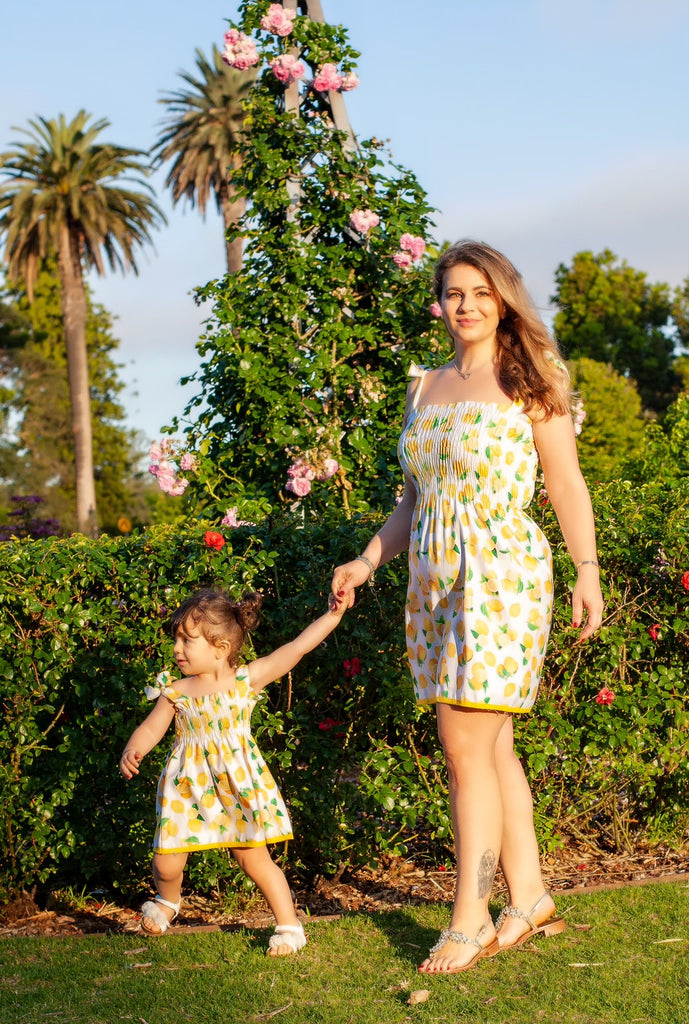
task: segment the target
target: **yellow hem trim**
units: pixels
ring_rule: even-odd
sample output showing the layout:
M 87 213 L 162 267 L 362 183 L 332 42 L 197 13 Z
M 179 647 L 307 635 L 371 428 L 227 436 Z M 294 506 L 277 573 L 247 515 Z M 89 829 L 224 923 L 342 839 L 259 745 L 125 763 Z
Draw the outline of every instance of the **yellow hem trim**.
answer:
M 531 712 L 532 706 L 528 708 L 523 708 L 511 706 L 504 706 L 493 704 L 483 704 L 462 700 L 458 700 L 442 697 L 432 697 L 415 701 L 420 706 L 430 706 L 437 703 L 446 704 L 472 709 L 491 711 L 499 711 L 517 714 L 527 714 Z
M 199 851 L 211 849 L 236 848 L 257 848 L 281 842 L 285 842 L 294 838 L 293 834 L 289 834 L 274 838 L 269 838 L 263 841 L 233 842 L 202 844 L 191 844 L 183 847 L 175 848 L 166 848 L 152 847 L 152 852 L 159 854 L 193 853 Z

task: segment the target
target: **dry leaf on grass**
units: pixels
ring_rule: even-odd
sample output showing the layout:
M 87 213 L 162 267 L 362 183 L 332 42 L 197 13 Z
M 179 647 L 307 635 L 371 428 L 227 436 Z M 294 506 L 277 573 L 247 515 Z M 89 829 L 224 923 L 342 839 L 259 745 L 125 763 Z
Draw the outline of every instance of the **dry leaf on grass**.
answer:
M 424 990 L 416 990 L 411 992 L 407 1002 L 408 1005 L 417 1005 L 426 1002 L 430 997 L 430 990 Z
M 265 1012 L 254 1017 L 253 1020 L 259 1022 L 269 1020 L 288 1009 L 293 1005 L 291 999 L 287 1004 L 272 1011 Z

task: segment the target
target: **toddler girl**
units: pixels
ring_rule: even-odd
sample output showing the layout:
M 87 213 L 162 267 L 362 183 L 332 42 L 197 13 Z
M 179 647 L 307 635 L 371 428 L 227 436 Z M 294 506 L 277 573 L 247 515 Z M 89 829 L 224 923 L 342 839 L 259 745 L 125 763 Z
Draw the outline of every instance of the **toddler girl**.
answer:
M 183 873 L 189 851 L 229 847 L 241 868 L 261 889 L 276 919 L 275 933 L 269 940 L 269 955 L 287 955 L 304 947 L 307 938 L 296 916 L 286 876 L 268 853 L 267 844 L 292 839 L 292 827 L 285 804 L 250 732 L 250 716 L 259 694 L 267 684 L 283 676 L 332 632 L 349 602 L 330 598 L 329 611 L 310 624 L 297 638 L 268 655 L 238 667 L 238 656 L 248 632 L 258 624 L 262 594 L 250 593 L 237 603 L 221 590 L 204 589 L 187 599 L 171 616 L 168 627 L 175 640 L 174 657 L 184 679 L 174 681 L 167 672 L 160 673 L 155 687 L 145 687 L 148 698 L 157 699 L 154 709 L 130 737 L 120 761 L 120 771 L 127 780 L 138 774 L 140 761 L 160 741 L 175 718 L 175 741 L 157 786 L 157 826 L 153 844 L 153 875 L 157 891 L 154 901 L 144 902 L 142 927 L 148 934 L 163 934 L 180 911 Z

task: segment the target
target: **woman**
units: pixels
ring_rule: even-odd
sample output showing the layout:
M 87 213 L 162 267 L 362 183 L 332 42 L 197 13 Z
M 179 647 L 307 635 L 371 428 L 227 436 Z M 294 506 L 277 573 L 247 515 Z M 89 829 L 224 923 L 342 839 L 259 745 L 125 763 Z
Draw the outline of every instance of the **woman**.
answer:
M 566 927 L 542 881 L 529 785 L 513 748 L 512 715 L 529 712 L 534 702 L 548 637 L 552 607 L 552 569 L 548 541 L 524 511 L 532 497 L 538 462 L 578 576 L 572 599 L 572 621 L 583 642 L 599 628 L 603 611 L 591 501 L 578 465 L 567 372 L 513 265 L 501 254 L 483 243 L 464 241 L 446 250 L 437 265 L 434 284 L 446 328 L 454 343 L 454 360 L 429 372 L 414 367 L 398 454 L 405 474 L 404 498 L 359 557 L 335 570 L 331 587 L 338 598 L 348 598 L 381 565 L 408 548 L 410 573 L 406 612 L 407 649 L 418 702 L 435 705 L 439 737 L 446 757 L 458 869 L 452 920 L 419 969 L 427 973 L 452 973 L 469 969 L 480 959 L 520 944 L 536 933 L 555 934 Z M 509 888 L 510 903 L 494 926 L 487 908 L 498 860 Z

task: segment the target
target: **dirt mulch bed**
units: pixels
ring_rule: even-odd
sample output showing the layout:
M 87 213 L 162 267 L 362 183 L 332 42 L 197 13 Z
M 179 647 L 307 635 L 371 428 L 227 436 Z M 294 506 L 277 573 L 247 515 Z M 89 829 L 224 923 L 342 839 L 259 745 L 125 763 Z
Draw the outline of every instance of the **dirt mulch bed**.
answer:
M 336 919 L 349 912 L 374 912 L 427 903 L 450 902 L 454 894 L 455 872 L 449 870 L 427 869 L 409 860 L 383 858 L 378 868 L 347 871 L 332 879 L 317 878 L 309 888 L 295 884 L 294 893 L 299 914 L 312 920 Z M 595 889 L 669 881 L 689 880 L 689 848 L 681 852 L 661 849 L 626 855 L 602 855 L 569 849 L 545 859 L 544 870 L 547 885 L 554 893 L 591 891 Z M 88 900 L 82 909 L 39 908 L 30 896 L 21 896 L 0 910 L 0 936 L 77 935 L 139 932 L 140 911 L 93 898 Z M 234 914 L 226 913 L 217 901 L 191 895 L 185 899 L 181 916 L 169 932 L 181 934 L 192 931 L 271 927 L 273 920 L 263 900 L 252 900 L 248 906 Z M 502 879 L 497 877 L 496 892 L 504 891 Z

